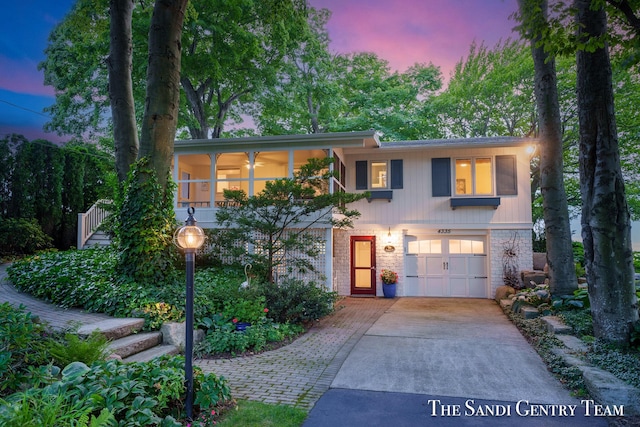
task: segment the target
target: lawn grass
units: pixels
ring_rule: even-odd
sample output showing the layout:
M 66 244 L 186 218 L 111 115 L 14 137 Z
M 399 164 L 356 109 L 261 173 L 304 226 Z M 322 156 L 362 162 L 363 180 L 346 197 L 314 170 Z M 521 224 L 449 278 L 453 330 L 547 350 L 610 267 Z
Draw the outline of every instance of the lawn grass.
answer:
M 284 405 L 274 405 L 253 401 L 239 400 L 236 407 L 225 413 L 217 425 L 221 427 L 300 427 L 308 415 L 306 410 Z

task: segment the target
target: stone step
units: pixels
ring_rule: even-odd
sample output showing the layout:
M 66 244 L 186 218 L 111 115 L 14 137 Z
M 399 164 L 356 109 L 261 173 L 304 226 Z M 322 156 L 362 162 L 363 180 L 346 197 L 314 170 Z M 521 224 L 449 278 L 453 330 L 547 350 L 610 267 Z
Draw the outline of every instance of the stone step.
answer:
M 100 331 L 108 340 L 115 340 L 130 335 L 142 329 L 144 323 L 144 319 L 138 318 L 113 318 L 82 326 L 77 330 L 78 335 L 85 337 L 89 335 L 96 330 Z
M 153 332 L 147 332 L 134 334 L 112 341 L 109 345 L 109 350 L 112 354 L 116 354 L 122 358 L 124 358 L 162 344 L 162 333 L 157 331 Z
M 165 355 L 174 355 L 179 354 L 179 347 L 172 345 L 160 345 L 141 352 L 132 355 L 123 359 L 124 362 L 146 362 L 158 357 Z
M 555 316 L 546 316 L 541 319 L 545 322 L 548 332 L 558 334 L 571 334 L 572 330 L 571 327 L 567 326 L 559 317 Z

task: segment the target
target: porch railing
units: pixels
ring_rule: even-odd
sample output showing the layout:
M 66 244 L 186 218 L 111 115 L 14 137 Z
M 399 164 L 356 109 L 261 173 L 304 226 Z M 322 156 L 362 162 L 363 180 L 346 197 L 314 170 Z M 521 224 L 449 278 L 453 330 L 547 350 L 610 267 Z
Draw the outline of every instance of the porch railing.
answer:
M 105 219 L 110 213 L 107 207 L 112 201 L 105 199 L 101 199 L 94 203 L 94 205 L 85 213 L 78 213 L 78 219 L 77 248 L 82 249 L 87 241 L 95 232 Z

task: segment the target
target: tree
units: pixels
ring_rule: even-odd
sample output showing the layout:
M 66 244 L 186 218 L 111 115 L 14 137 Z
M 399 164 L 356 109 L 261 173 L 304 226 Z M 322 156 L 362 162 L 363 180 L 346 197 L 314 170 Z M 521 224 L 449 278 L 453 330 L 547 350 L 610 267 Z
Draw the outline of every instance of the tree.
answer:
M 535 88 L 540 144 L 539 178 L 543 201 L 543 212 L 545 228 L 547 260 L 550 279 L 550 292 L 555 295 L 567 295 L 572 293 L 577 287 L 567 200 L 564 185 L 563 148 L 561 119 L 555 65 L 555 59 L 545 52 L 543 46 L 539 44 L 540 36 L 533 35 L 536 28 L 543 28 L 547 26 L 547 1 L 543 0 L 538 4 L 525 0 L 518 0 L 525 34 L 530 40 L 535 72 Z
M 534 135 L 537 129 L 537 122 L 533 93 L 533 66 L 530 54 L 520 41 L 507 40 L 490 49 L 483 44 L 472 44 L 466 59 L 457 63 L 455 67 L 447 88 L 433 100 L 432 113 L 442 136 L 459 138 L 489 136 L 525 136 Z
M 225 190 L 224 195 L 228 203 L 216 212 L 216 221 L 222 228 L 231 230 L 230 241 L 236 241 L 243 247 L 251 246 L 255 251 L 244 254 L 261 271 L 268 282 L 274 282 L 276 270 L 285 268 L 298 271 L 308 271 L 314 269 L 309 259 L 318 255 L 318 246 L 324 239 L 309 232 L 315 227 L 328 225 L 339 228 L 351 227 L 353 219 L 359 216 L 359 211 L 347 209 L 346 205 L 366 197 L 367 193 L 353 194 L 339 191 L 329 195 L 328 182 L 335 174 L 329 171 L 329 166 L 334 159 L 323 159 L 312 159 L 290 178 L 284 178 L 266 182 L 265 190 L 249 198 L 243 190 Z
M 245 97 L 267 84 L 274 84 L 275 74 L 281 64 L 282 56 L 304 31 L 306 16 L 306 2 L 301 0 L 223 0 L 192 0 L 185 20 L 181 43 L 183 47 L 181 84 L 183 89 L 179 113 L 179 126 L 187 128 L 192 138 L 219 137 L 229 120 L 239 121 L 241 110 L 233 108 Z M 153 2 L 132 2 L 116 1 L 111 8 L 107 0 L 78 0 L 69 15 L 51 32 L 44 62 L 38 66 L 44 71 L 46 84 L 53 86 L 56 92 L 56 102 L 48 110 L 52 117 L 46 128 L 57 133 L 92 137 L 112 131 L 110 119 L 119 120 L 111 109 L 111 101 L 124 105 L 131 105 L 131 99 L 123 96 L 124 87 L 121 83 L 130 72 L 136 115 L 136 123 L 140 126 L 145 103 L 146 76 L 148 64 L 148 35 L 153 9 Z M 118 62 L 110 48 L 110 22 L 117 24 L 113 29 L 121 45 L 114 44 L 113 49 L 133 50 L 129 62 Z M 114 18 L 131 20 L 128 22 L 110 19 L 110 12 L 119 12 Z M 117 154 L 130 156 L 134 149 L 130 148 Z M 118 88 L 108 83 L 110 71 Z M 130 40 L 126 33 L 119 34 L 128 25 L 130 29 Z M 114 134 L 117 140 L 122 141 L 120 135 Z
M 277 83 L 276 76 L 283 63 L 282 59 L 286 52 L 298 43 L 300 36 L 306 32 L 307 5 L 305 0 L 226 0 L 222 1 L 194 0 L 194 10 L 207 11 L 186 22 L 183 40 L 184 46 L 184 67 L 181 80 L 186 108 L 181 109 L 183 122 L 188 128 L 192 139 L 220 138 L 229 117 L 236 123 L 241 121 L 240 111 L 232 109 L 241 100 L 247 101 L 249 96 Z
M 585 253 L 586 270 L 595 336 L 618 344 L 628 344 L 632 327 L 638 319 L 637 300 L 634 293 L 634 274 L 630 232 L 630 219 L 624 191 L 625 186 L 621 171 L 612 84 L 612 74 L 607 40 L 607 16 L 603 5 L 595 5 L 589 0 L 575 0 L 578 50 L 576 55 L 577 67 L 577 95 L 580 126 L 580 186 L 583 204 L 582 215 L 582 235 Z
M 120 183 L 125 181 L 131 165 L 137 158 L 139 147 L 132 78 L 133 47 L 132 36 L 132 17 L 134 4 L 133 0 L 124 1 L 110 0 L 110 28 L 111 52 L 107 60 L 109 81 L 109 95 L 113 124 L 113 136 L 115 151 L 116 169 Z
M 133 166 L 119 213 L 119 222 L 116 233 L 120 248 L 118 270 L 121 276 L 130 278 L 141 284 L 161 283 L 172 275 L 171 236 L 176 222 L 172 207 L 173 187 L 170 183 L 169 174 L 178 117 L 182 25 L 188 0 L 156 0 L 150 25 L 145 109 L 141 127 L 140 148 L 137 161 Z M 130 63 L 132 54 L 127 38 L 130 32 L 132 8 L 127 4 L 132 0 L 111 0 L 112 25 L 114 29 L 111 33 L 111 72 L 122 78 L 123 74 L 120 69 Z M 120 102 L 111 107 L 120 119 L 114 123 L 114 133 L 122 137 L 120 143 L 128 144 L 137 134 L 136 128 L 130 125 L 135 122 L 135 111 L 128 102 Z M 130 82 L 123 82 L 113 79 L 114 83 L 123 85 L 123 89 L 112 88 L 110 92 L 126 101 L 132 99 Z M 116 146 L 116 153 L 124 148 Z

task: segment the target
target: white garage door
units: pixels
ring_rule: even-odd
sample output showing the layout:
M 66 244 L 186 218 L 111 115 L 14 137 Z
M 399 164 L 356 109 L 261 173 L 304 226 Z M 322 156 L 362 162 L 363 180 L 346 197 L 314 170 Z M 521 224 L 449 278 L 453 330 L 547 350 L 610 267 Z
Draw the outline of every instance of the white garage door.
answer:
M 407 235 L 407 250 L 405 254 L 405 296 L 464 297 L 488 298 L 488 291 L 486 238 L 482 236 L 453 236 L 449 237 L 435 236 L 413 236 Z

